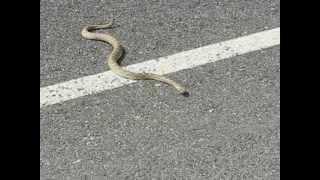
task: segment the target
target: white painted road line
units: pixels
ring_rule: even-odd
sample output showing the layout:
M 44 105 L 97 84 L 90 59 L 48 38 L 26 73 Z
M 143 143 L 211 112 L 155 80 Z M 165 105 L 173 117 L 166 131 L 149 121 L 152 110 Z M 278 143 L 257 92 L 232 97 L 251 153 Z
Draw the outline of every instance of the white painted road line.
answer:
M 280 27 L 274 29 L 268 30 L 253 34 L 206 46 L 164 57 L 147 61 L 125 67 L 128 69 L 137 72 L 143 71 L 161 74 L 166 74 L 192 68 L 209 63 L 243 54 L 275 46 L 280 44 Z M 94 75 L 88 76 L 49 86 L 40 88 L 40 108 L 50 105 L 61 103 L 65 101 L 100 92 L 120 87 L 137 81 L 128 80 L 118 77 L 110 71 L 108 71 Z

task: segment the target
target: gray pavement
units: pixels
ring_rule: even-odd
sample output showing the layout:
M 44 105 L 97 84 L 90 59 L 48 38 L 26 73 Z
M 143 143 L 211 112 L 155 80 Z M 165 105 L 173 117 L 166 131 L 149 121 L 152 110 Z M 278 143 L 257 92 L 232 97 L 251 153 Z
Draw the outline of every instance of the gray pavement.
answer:
M 280 179 L 280 47 L 276 46 L 262 51 L 258 51 L 168 75 L 182 82 L 190 89 L 191 96 L 187 98 L 178 95 L 170 88 L 164 85 L 158 87 L 154 81 L 143 81 L 101 93 L 80 98 L 40 109 L 40 179 L 47 179 L 158 179 Z M 70 1 L 48 1 L 40 0 L 40 83 L 41 87 L 105 71 L 105 59 L 111 48 L 103 43 L 85 40 L 79 34 L 83 25 L 103 22 L 112 18 L 116 19 L 116 28 L 107 30 L 119 38 L 126 49 L 127 55 L 123 61 L 124 65 L 133 64 L 155 58 L 164 56 L 248 34 L 280 26 L 280 9 L 279 1 L 192 1 L 162 1 L 158 0 L 132 1 Z

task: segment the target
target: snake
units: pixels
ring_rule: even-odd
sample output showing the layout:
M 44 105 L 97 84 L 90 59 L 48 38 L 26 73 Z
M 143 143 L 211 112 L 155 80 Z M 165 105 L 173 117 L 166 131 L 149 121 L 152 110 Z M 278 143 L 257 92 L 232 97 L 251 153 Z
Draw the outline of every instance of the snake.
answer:
M 113 24 L 113 20 L 106 24 L 96 25 L 88 25 L 83 28 L 81 32 L 82 37 L 89 40 L 93 40 L 105 42 L 111 45 L 112 47 L 112 51 L 108 57 L 107 59 L 107 63 L 109 67 L 110 70 L 115 74 L 123 78 L 131 80 L 154 80 L 162 82 L 172 86 L 173 87 L 181 94 L 184 96 L 189 96 L 189 94 L 185 87 L 179 83 L 162 75 L 160 75 L 152 73 L 140 72 L 142 73 L 134 72 L 130 71 L 126 69 L 118 63 L 119 59 L 123 56 L 124 50 L 122 46 L 117 39 L 108 33 L 102 33 L 94 32 L 95 30 L 111 28 Z

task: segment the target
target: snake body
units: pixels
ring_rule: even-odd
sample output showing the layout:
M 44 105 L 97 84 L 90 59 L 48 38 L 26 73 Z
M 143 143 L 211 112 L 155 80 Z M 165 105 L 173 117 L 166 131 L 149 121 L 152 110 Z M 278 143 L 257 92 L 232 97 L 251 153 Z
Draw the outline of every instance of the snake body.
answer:
M 107 63 L 111 71 L 117 75 L 124 78 L 132 80 L 155 80 L 163 82 L 172 86 L 180 93 L 183 95 L 187 96 L 188 94 L 185 87 L 178 83 L 164 76 L 156 74 L 142 72 L 144 73 L 137 73 L 129 71 L 125 69 L 119 65 L 118 61 L 121 57 L 124 51 L 118 40 L 109 34 L 105 33 L 103 33 L 91 32 L 95 30 L 109 28 L 111 27 L 113 22 L 110 22 L 110 23 L 102 25 L 90 25 L 86 26 L 82 29 L 81 34 L 84 38 L 91 40 L 103 41 L 104 42 L 108 43 L 113 47 L 112 51 L 107 60 Z

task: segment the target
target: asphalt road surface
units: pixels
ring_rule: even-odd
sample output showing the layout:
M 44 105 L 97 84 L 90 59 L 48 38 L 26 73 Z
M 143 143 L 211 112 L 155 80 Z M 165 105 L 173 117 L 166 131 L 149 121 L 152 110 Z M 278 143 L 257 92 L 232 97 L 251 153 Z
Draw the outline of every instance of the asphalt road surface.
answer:
M 107 180 L 130 179 L 157 180 L 248 179 L 280 179 L 280 45 L 270 48 L 241 55 L 167 75 L 186 84 L 191 94 L 188 98 L 180 96 L 171 88 L 153 81 L 142 81 L 118 88 L 45 107 L 40 109 L 40 179 L 47 180 L 82 179 Z M 236 1 L 198 0 L 142 0 L 138 1 L 106 0 L 95 1 L 65 0 L 40 0 L 40 88 L 109 70 L 105 63 L 106 56 L 110 53 L 111 47 L 104 43 L 85 40 L 80 35 L 81 28 L 87 24 L 104 23 L 114 17 L 116 26 L 108 31 L 118 38 L 126 49 L 126 57 L 121 64 L 130 65 L 165 56 L 265 30 L 280 27 L 280 0 L 253 1 L 241 0 Z

